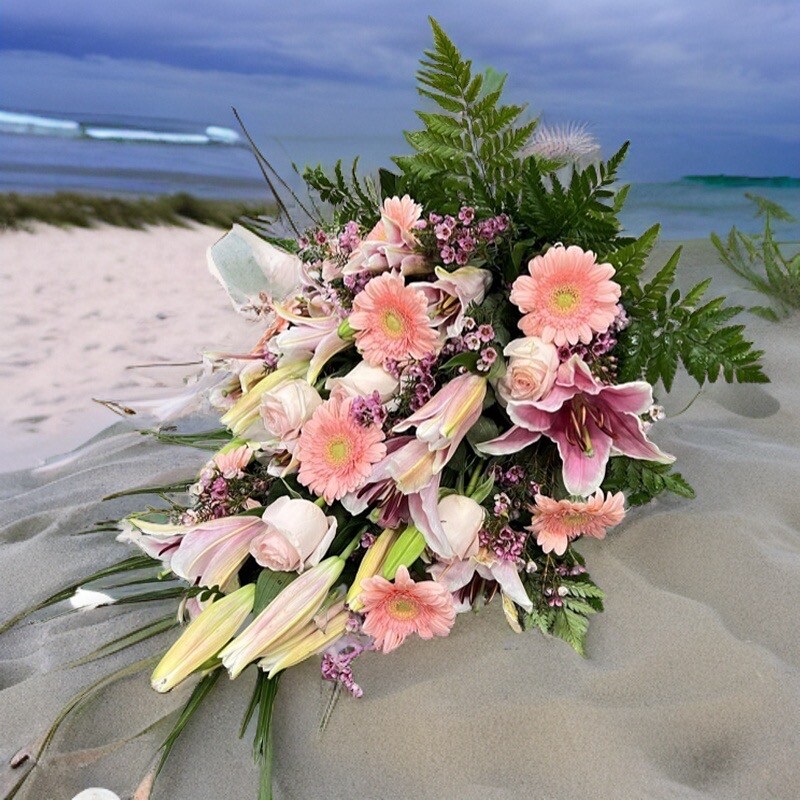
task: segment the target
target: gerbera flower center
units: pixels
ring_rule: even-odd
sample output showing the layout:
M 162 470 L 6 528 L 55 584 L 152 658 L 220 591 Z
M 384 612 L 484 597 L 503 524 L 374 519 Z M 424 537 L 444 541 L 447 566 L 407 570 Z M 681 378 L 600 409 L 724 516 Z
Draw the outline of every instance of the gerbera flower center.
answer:
M 405 596 L 400 596 L 393 599 L 387 604 L 386 609 L 389 615 L 395 619 L 405 621 L 413 619 L 417 617 L 419 613 L 419 608 L 416 602 L 412 598 Z
M 329 462 L 334 465 L 340 465 L 346 462 L 350 456 L 351 444 L 347 438 L 343 436 L 339 436 L 331 439 L 327 445 L 327 458 Z
M 383 327 L 386 334 L 394 338 L 400 336 L 403 332 L 405 327 L 401 316 L 394 310 L 389 309 L 384 313 L 382 321 Z
M 591 518 L 590 515 L 585 512 L 571 512 L 564 517 L 563 521 L 573 529 L 580 529 L 586 526 L 589 522 Z
M 551 294 L 550 303 L 552 309 L 558 313 L 563 314 L 568 314 L 574 311 L 580 302 L 580 293 L 576 287 L 569 285 L 557 287 Z

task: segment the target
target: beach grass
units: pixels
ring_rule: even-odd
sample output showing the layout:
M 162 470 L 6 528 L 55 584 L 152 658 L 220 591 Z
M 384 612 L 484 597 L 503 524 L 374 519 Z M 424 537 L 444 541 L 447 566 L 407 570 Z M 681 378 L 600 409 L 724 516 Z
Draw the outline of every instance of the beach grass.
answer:
M 193 222 L 227 229 L 237 218 L 259 216 L 271 213 L 274 209 L 268 205 L 229 200 L 204 199 L 185 193 L 148 197 L 123 197 L 82 194 L 73 192 L 58 192 L 47 194 L 0 193 L 0 230 L 29 230 L 33 223 L 39 222 L 61 227 L 76 227 L 89 228 L 101 223 L 124 228 L 140 229 L 154 225 L 168 225 L 184 227 Z

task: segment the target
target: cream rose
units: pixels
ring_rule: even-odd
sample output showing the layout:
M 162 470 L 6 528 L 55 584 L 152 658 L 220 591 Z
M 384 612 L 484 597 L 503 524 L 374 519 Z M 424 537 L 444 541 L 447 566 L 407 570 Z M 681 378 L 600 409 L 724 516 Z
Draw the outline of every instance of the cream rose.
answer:
M 309 500 L 281 497 L 266 508 L 262 518 L 268 529 L 253 538 L 250 544 L 250 553 L 261 566 L 277 571 L 302 571 L 307 568 L 317 565 L 325 554 L 336 533 L 337 522 L 334 516 L 326 516 L 319 506 Z
M 329 378 L 326 382 L 326 387 L 332 394 L 340 394 L 346 397 L 367 396 L 377 390 L 380 395 L 381 401 L 385 401 L 394 395 L 398 388 L 400 382 L 380 366 L 373 366 L 362 360 L 349 372 L 343 376 Z
M 550 391 L 555 381 L 559 364 L 557 348 L 552 343 L 546 343 L 537 337 L 527 337 L 511 341 L 504 350 L 504 354 L 509 360 L 505 376 L 499 381 L 497 387 L 499 395 L 504 401 L 539 400 Z
M 306 380 L 297 379 L 288 381 L 265 393 L 262 397 L 259 412 L 267 437 L 265 443 L 269 448 L 292 451 L 301 431 L 303 424 L 307 421 L 322 402 L 320 395 Z
M 461 560 L 468 559 L 479 551 L 479 533 L 483 526 L 485 517 L 485 510 L 474 500 L 466 496 L 455 494 L 450 494 L 441 499 L 438 504 L 438 512 L 445 537 L 453 552 L 455 557 Z

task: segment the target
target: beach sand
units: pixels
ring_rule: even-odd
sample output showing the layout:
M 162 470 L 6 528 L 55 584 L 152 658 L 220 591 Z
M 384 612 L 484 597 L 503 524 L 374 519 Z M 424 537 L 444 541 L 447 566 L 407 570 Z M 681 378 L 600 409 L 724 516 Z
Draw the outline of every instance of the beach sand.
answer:
M 683 413 L 659 424 L 653 437 L 670 452 L 699 495 L 694 502 L 669 496 L 633 513 L 606 540 L 581 543 L 594 578 L 607 592 L 607 612 L 593 621 L 585 660 L 561 642 L 509 631 L 496 604 L 479 614 L 460 617 L 450 637 L 432 642 L 410 641 L 390 656 L 367 654 L 356 665 L 364 699 L 341 698 L 324 735 L 317 732 L 329 687 L 321 685 L 317 660 L 289 671 L 281 682 L 275 716 L 275 800 L 374 800 L 378 798 L 572 800 L 577 797 L 617 800 L 796 800 L 800 778 L 796 741 L 800 723 L 800 495 L 800 319 L 775 324 L 747 318 L 774 382 L 764 387 L 710 387 Z M 125 498 L 100 505 L 98 498 L 120 488 L 163 482 L 198 469 L 203 453 L 156 444 L 117 424 L 90 443 L 81 454 L 38 470 L 9 474 L 0 483 L 0 582 L 4 618 L 79 576 L 130 553 L 108 533 L 78 534 L 92 523 L 139 509 L 144 498 Z M 80 688 L 127 661 L 156 652 L 152 643 L 84 667 L 68 668 L 68 663 L 123 632 L 167 612 L 112 606 L 25 625 L 0 637 L 0 797 L 17 778 L 6 765 L 15 752 L 40 737 L 63 703 Z M 159 719 L 186 701 L 189 686 L 162 697 L 150 691 L 145 672 L 110 687 L 62 727 L 21 794 L 23 800 L 67 800 L 87 786 L 104 786 L 129 799 L 167 729 Z M 154 797 L 181 800 L 256 797 L 256 776 L 250 753 L 251 731 L 240 742 L 235 735 L 253 683 L 249 674 L 234 683 L 221 679 L 212 698 L 191 721 L 158 782 Z M 688 243 L 681 273 L 684 285 L 713 272 L 718 293 L 736 287 L 704 243 Z M 143 355 L 173 357 L 176 341 L 194 347 L 211 325 L 198 324 L 181 340 L 158 335 Z M 684 381 L 665 403 L 674 414 L 695 395 Z M 224 317 L 224 297 L 210 300 Z M 57 420 L 57 408 L 50 402 L 46 416 Z M 662 261 L 670 245 L 662 245 L 655 258 Z
M 5 339 L 0 365 L 0 472 L 33 466 L 44 458 L 74 448 L 115 420 L 114 415 L 91 399 L 138 398 L 168 386 L 179 387 L 190 367 L 131 369 L 136 364 L 195 361 L 203 348 L 221 348 L 254 336 L 246 322 L 232 312 L 226 296 L 206 269 L 206 248 L 224 233 L 218 229 L 196 225 L 187 228 L 159 227 L 141 231 L 106 226 L 93 229 L 63 229 L 37 224 L 31 231 L 0 232 L 0 299 Z

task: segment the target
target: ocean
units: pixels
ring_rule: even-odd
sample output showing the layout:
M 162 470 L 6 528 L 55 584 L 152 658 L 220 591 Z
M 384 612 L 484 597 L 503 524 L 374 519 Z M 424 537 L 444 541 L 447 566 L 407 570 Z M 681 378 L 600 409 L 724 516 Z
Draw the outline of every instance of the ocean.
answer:
M 125 195 L 188 192 L 206 198 L 269 201 L 269 191 L 242 136 L 230 128 L 197 125 L 182 120 L 82 114 L 65 116 L 0 110 L 0 191 L 28 193 L 64 190 Z M 676 177 L 673 181 L 657 183 L 633 183 L 621 217 L 626 230 L 637 235 L 657 221 L 662 224 L 662 238 L 677 240 L 708 237 L 711 232 L 725 233 L 734 225 L 750 233 L 762 228 L 744 192 L 759 194 L 779 203 L 800 218 L 800 177 L 701 176 Z M 268 137 L 257 142 L 282 176 L 293 186 L 300 185 L 292 164 L 332 164 L 339 157 L 350 159 L 360 152 L 362 168 L 369 170 L 389 162 L 389 155 L 406 150 L 401 137 L 342 137 Z M 782 237 L 800 240 L 800 223 L 782 226 Z

